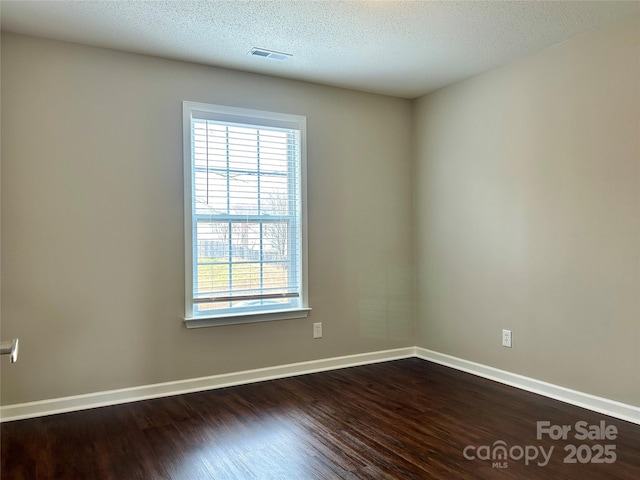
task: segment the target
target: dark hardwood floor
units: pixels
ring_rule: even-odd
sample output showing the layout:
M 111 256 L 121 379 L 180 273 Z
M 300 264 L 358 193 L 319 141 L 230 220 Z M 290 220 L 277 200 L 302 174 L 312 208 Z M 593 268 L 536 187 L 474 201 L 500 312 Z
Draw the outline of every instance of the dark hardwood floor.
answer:
M 1 426 L 1 480 L 74 479 L 177 479 L 449 479 L 640 479 L 640 426 L 621 421 L 421 360 L 408 359 L 211 391 L 6 423 Z M 576 422 L 583 421 L 595 431 L 605 421 L 605 427 L 617 429 L 616 439 L 576 440 Z M 565 440 L 537 439 L 537 420 L 572 427 Z M 509 458 L 492 460 L 490 451 L 504 442 Z M 575 445 L 577 463 L 564 463 L 568 443 Z M 517 459 L 522 451 L 533 458 L 535 449 L 536 459 L 527 462 L 525 458 Z M 616 457 L 613 463 L 580 463 L 590 461 L 613 460 L 612 451 Z M 540 447 L 550 459 L 545 465 Z

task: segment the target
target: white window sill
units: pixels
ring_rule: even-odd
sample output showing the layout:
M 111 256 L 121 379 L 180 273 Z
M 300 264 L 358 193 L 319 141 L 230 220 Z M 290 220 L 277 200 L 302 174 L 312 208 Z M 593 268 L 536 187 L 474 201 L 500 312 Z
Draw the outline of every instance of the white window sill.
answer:
M 271 321 L 285 320 L 301 318 L 306 318 L 311 310 L 311 308 L 298 308 L 294 309 L 280 310 L 265 312 L 258 312 L 235 314 L 220 316 L 210 316 L 188 317 L 183 320 L 187 329 L 195 328 L 210 327 L 230 325 Z

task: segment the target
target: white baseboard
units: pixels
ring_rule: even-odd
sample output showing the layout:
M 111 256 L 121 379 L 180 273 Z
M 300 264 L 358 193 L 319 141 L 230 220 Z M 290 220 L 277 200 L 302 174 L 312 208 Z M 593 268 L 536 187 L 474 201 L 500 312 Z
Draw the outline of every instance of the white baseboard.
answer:
M 640 407 L 630 405 L 570 389 L 481 364 L 440 353 L 422 348 L 415 347 L 416 357 L 501 383 L 557 400 L 583 408 L 640 425 Z
M 418 347 L 407 347 L 398 349 L 343 356 L 198 378 L 93 393 L 4 406 L 0 406 L 0 422 L 18 420 L 143 400 L 221 388 L 356 366 L 414 357 L 429 361 L 555 399 L 570 404 L 640 425 L 640 408 L 630 405 L 566 388 L 473 362 Z
M 0 407 L 0 422 L 4 422 L 88 409 L 137 401 L 221 388 L 307 374 L 387 361 L 415 357 L 415 347 L 403 348 L 337 357 L 296 363 L 204 377 L 86 394 L 3 406 Z

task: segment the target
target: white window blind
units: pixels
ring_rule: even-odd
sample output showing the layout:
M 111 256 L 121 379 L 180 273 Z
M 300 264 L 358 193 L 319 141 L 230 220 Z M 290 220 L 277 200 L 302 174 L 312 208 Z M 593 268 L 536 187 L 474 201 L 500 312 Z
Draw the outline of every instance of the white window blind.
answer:
M 187 318 L 250 315 L 306 308 L 303 240 L 303 153 L 304 117 L 185 102 L 185 158 L 185 202 L 187 250 Z

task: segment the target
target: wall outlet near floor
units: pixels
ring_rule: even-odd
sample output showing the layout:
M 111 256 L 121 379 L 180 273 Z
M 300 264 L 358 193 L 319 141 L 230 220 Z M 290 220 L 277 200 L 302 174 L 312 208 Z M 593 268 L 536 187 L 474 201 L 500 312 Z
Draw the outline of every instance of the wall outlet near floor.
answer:
M 511 330 L 502 329 L 502 346 L 510 348 L 512 347 L 512 334 Z
M 315 322 L 317 323 L 313 323 L 313 338 L 321 338 L 322 336 L 322 323 L 320 322 Z

